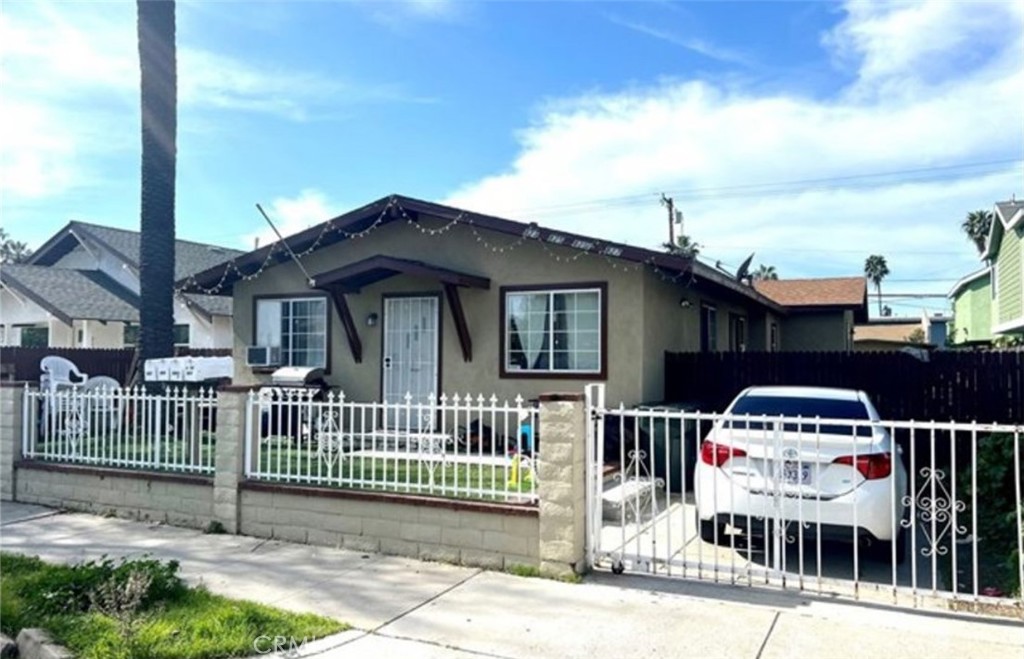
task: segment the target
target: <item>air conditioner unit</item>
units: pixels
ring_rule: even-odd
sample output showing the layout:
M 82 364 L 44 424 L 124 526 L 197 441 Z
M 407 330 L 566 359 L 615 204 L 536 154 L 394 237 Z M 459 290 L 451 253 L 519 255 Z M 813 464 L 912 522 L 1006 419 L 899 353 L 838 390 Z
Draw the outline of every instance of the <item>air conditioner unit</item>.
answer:
M 281 357 L 281 348 L 278 346 L 249 346 L 247 349 L 247 357 L 246 362 L 248 366 L 262 367 L 263 366 L 275 366 L 280 365 Z

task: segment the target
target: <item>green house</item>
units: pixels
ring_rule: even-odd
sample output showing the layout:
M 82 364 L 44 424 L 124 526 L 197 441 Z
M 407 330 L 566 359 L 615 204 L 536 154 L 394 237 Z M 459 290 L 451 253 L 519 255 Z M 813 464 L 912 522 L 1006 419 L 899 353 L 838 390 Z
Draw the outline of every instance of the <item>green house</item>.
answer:
M 955 329 L 954 342 L 958 344 L 974 344 L 987 343 L 1002 337 L 1024 337 L 1024 234 L 1024 202 L 1015 200 L 996 204 L 992 223 L 982 256 L 987 267 L 964 277 L 954 286 L 950 293 L 955 315 Z

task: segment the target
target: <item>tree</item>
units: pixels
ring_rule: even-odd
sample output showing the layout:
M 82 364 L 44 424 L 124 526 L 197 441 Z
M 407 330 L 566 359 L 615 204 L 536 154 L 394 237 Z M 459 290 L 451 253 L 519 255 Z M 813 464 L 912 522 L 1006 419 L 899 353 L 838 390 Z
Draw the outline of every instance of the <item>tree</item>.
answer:
M 867 278 L 876 288 L 878 299 L 879 315 L 882 315 L 881 291 L 881 282 L 890 272 L 887 266 L 885 257 L 880 255 L 871 255 L 866 259 L 864 271 Z
M 926 339 L 924 331 L 922 328 L 918 327 L 911 331 L 905 338 L 905 340 L 911 343 L 918 344 L 926 344 Z
M 137 0 L 137 30 L 141 78 L 141 133 L 142 143 L 141 166 L 140 269 L 140 359 L 173 356 L 173 303 L 175 235 L 176 117 L 176 86 L 175 3 L 171 0 Z
M 0 228 L 0 263 L 7 264 L 15 264 L 24 262 L 31 256 L 32 250 L 28 249 L 26 243 L 11 239 L 3 228 Z
M 702 246 L 694 241 L 687 235 L 682 234 L 676 238 L 676 244 L 664 243 L 662 246 L 670 253 L 690 258 L 695 258 L 700 252 Z
M 984 251 L 987 238 L 993 219 L 993 212 L 986 210 L 977 210 L 968 213 L 960 226 L 970 240 L 973 242 L 979 252 Z
M 752 275 L 754 280 L 778 280 L 778 275 L 774 266 L 760 264 L 757 269 Z

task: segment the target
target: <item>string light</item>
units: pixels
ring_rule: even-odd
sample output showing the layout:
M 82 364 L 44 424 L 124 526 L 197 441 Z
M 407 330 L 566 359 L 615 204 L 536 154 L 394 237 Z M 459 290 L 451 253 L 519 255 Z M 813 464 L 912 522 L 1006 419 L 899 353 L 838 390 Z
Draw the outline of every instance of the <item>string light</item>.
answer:
M 574 263 L 584 257 L 600 258 L 615 271 L 636 272 L 648 268 L 664 282 L 677 283 L 686 277 L 690 286 L 695 278 L 690 270 L 666 269 L 657 265 L 654 255 L 640 261 L 629 263 L 622 258 L 623 249 L 616 245 L 605 244 L 600 241 L 580 238 L 571 239 L 555 232 L 549 232 L 545 237 L 535 223 L 528 225 L 515 240 L 503 244 L 493 243 L 479 230 L 472 214 L 464 210 L 442 226 L 434 228 L 424 226 L 411 215 L 393 195 L 372 223 L 360 231 L 348 231 L 342 226 L 336 226 L 333 219 L 325 222 L 315 240 L 304 250 L 295 254 L 300 258 L 317 250 L 332 230 L 346 240 L 365 238 L 382 226 L 389 214 L 405 221 L 405 225 L 415 228 L 421 235 L 436 237 L 445 235 L 456 225 L 466 225 L 477 242 L 492 253 L 501 254 L 513 251 L 529 241 L 539 243 L 544 253 L 557 263 Z M 233 271 L 243 281 L 252 281 L 260 277 L 279 253 L 286 251 L 278 240 L 269 247 L 260 266 L 247 274 L 241 270 L 234 259 L 228 261 L 217 283 L 209 287 L 200 285 L 193 274 L 188 277 L 185 286 L 175 289 L 177 293 L 190 292 L 216 295 L 225 290 L 227 281 Z

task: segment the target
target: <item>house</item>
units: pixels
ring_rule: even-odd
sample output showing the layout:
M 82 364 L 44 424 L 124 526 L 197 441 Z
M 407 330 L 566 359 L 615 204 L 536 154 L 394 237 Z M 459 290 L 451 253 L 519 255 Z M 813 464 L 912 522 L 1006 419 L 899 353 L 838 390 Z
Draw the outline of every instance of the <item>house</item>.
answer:
M 72 221 L 43 244 L 25 264 L 3 266 L 0 270 L 0 345 L 59 347 L 115 348 L 132 345 L 137 341 L 139 317 L 139 252 L 140 236 L 138 232 Z M 197 348 L 226 348 L 231 346 L 231 300 L 227 297 L 177 293 L 174 311 L 175 345 Z M 240 255 L 240 251 L 178 239 L 176 243 L 175 266 L 176 278 L 184 277 Z
M 947 324 L 950 318 L 941 314 L 930 316 L 923 314 L 920 318 L 896 317 L 877 318 L 863 324 L 856 324 L 854 331 L 854 350 L 859 351 L 897 351 L 907 348 L 944 349 L 947 341 Z
M 954 285 L 949 295 L 954 308 L 955 326 L 954 343 L 959 344 L 981 344 L 1005 338 L 1019 340 L 1024 338 L 1024 238 L 1024 201 L 1012 200 L 995 204 L 992 222 L 981 257 L 986 267 L 963 278 Z
M 662 398 L 665 351 L 768 350 L 779 345 L 787 309 L 731 275 L 681 256 L 466 211 L 402 196 L 389 196 L 286 238 L 298 262 L 277 242 L 180 281 L 186 291 L 233 296 L 234 304 L 234 351 L 241 358 L 250 346 L 266 347 L 248 355 L 267 362 L 266 368 L 236 358 L 235 384 L 265 383 L 275 365 L 323 366 L 328 384 L 341 388 L 350 399 L 397 401 L 408 391 L 419 401 L 436 392 L 534 396 L 554 390 L 578 391 L 587 382 L 607 381 L 609 399 L 630 404 Z
M 954 285 L 949 294 L 953 306 L 954 326 L 952 333 L 952 340 L 954 344 L 962 346 L 989 346 L 993 340 L 992 323 L 992 304 L 991 267 L 986 267 L 962 278 Z
M 861 277 L 769 280 L 758 280 L 753 283 L 756 290 L 787 309 L 788 313 L 784 323 L 781 345 L 783 351 L 813 350 L 824 351 L 848 351 L 853 349 L 854 324 L 867 322 L 868 316 L 866 279 Z

